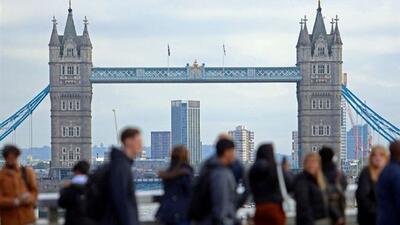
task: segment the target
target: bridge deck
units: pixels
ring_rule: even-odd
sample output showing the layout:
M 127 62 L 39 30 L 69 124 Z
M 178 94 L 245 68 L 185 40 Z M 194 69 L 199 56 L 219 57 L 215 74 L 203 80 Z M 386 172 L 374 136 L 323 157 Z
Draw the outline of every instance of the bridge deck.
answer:
M 92 69 L 92 74 L 90 79 L 92 83 L 226 83 L 242 83 L 265 82 L 297 82 L 302 79 L 299 67 L 206 67 L 203 65 L 194 64 L 193 66 L 179 67 L 145 67 L 139 68 L 109 67 L 96 67 Z

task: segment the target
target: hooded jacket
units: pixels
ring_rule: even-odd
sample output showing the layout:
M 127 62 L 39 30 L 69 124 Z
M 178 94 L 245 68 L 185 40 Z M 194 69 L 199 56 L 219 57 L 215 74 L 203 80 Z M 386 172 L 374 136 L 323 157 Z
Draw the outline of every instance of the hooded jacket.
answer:
M 201 169 L 200 174 L 201 174 L 206 170 L 211 171 L 209 172 L 210 194 L 211 203 L 212 207 L 210 213 L 203 220 L 199 222 L 199 225 L 232 225 L 236 223 L 236 207 L 238 199 L 236 192 L 236 183 L 231 169 L 221 164 L 217 156 L 213 156 L 206 161 Z
M 108 181 L 109 187 L 108 185 L 109 194 L 108 198 L 110 202 L 109 203 L 102 221 L 103 225 L 139 225 L 138 216 L 138 212 L 136 199 L 135 194 L 135 188 L 133 180 L 133 175 L 132 170 L 133 160 L 127 157 L 125 153 L 119 149 L 115 148 L 112 148 L 111 153 Z

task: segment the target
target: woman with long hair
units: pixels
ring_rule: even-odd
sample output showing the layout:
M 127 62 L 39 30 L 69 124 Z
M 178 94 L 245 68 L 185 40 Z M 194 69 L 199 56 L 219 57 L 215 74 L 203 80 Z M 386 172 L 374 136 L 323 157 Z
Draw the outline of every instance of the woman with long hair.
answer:
M 286 221 L 286 217 L 282 206 L 283 200 L 279 184 L 276 161 L 275 161 L 273 145 L 271 144 L 262 144 L 258 149 L 255 162 L 249 172 L 249 183 L 253 198 L 256 205 L 254 220 L 255 225 L 284 225 Z
M 305 156 L 303 166 L 304 170 L 295 178 L 294 189 L 294 195 L 296 202 L 296 225 L 330 225 L 329 210 L 326 193 L 326 184 L 325 179 L 323 173 L 321 169 L 321 161 L 320 156 L 316 153 L 310 153 Z
M 159 209 L 156 215 L 156 218 L 163 223 L 167 225 L 188 225 L 189 221 L 187 217 L 187 209 L 188 209 L 191 192 L 191 187 L 193 175 L 193 170 L 189 163 L 188 151 L 186 147 L 182 145 L 174 146 L 171 153 L 170 167 L 167 170 L 159 172 L 159 176 L 163 182 L 164 192 Z
M 383 146 L 374 146 L 371 151 L 369 158 L 369 165 L 364 168 L 361 172 L 359 176 L 358 182 L 358 186 L 356 192 L 356 197 L 358 208 L 358 214 L 357 218 L 360 225 L 376 225 L 377 196 L 376 198 L 376 185 L 380 174 L 383 169 L 386 165 L 388 161 L 389 157 L 388 153 Z

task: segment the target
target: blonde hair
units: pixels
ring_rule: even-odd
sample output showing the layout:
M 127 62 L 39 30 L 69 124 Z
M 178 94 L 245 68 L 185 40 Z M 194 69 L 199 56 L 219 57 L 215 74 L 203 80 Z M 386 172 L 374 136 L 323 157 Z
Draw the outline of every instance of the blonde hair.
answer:
M 383 168 L 378 168 L 373 166 L 372 164 L 372 160 L 374 156 L 378 153 L 383 153 L 385 159 L 387 164 L 389 159 L 389 155 L 387 151 L 384 146 L 379 145 L 377 145 L 372 147 L 371 152 L 369 158 L 369 163 L 368 167 L 371 177 L 371 179 L 375 182 L 377 181 L 381 171 L 382 171 Z
M 321 167 L 321 159 L 319 154 L 314 152 L 310 152 L 312 153 L 307 154 L 304 159 L 303 164 L 304 169 L 309 161 L 310 160 L 315 159 L 318 161 L 319 167 L 318 171 L 316 175 L 312 175 L 316 180 L 319 187 L 323 190 L 327 189 L 326 188 L 326 184 L 325 180 Z

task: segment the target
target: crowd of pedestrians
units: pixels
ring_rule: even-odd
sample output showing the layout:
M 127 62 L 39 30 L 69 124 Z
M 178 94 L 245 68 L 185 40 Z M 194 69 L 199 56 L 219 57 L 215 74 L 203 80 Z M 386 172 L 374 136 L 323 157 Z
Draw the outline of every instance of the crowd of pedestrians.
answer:
M 273 143 L 261 144 L 257 150 L 254 163 L 247 169 L 236 157 L 234 141 L 227 134 L 218 136 L 215 146 L 215 154 L 204 161 L 196 174 L 189 161 L 189 150 L 183 145 L 174 146 L 171 151 L 169 167 L 157 174 L 162 180 L 164 191 L 155 218 L 164 225 L 238 225 L 242 223 L 237 216 L 237 212 L 244 204 L 255 203 L 255 212 L 251 219 L 251 223 L 257 225 L 283 225 L 287 223 L 286 214 L 289 195 L 296 201 L 296 225 L 346 225 L 345 210 L 346 206 L 345 191 L 347 187 L 346 177 L 335 162 L 335 151 L 328 147 L 323 147 L 317 152 L 308 153 L 304 156 L 301 173 L 295 174 L 291 172 L 286 157 L 279 163 L 275 156 Z M 91 172 L 89 162 L 79 161 L 73 168 L 73 177 L 60 191 L 58 205 L 66 210 L 65 225 L 139 225 L 139 219 L 132 168 L 135 158 L 140 155 L 143 147 L 140 129 L 128 128 L 123 130 L 120 137 L 121 147 L 112 147 L 110 155 L 110 162 Z M 400 225 L 400 141 L 394 141 L 389 145 L 390 155 L 383 146 L 374 146 L 371 151 L 368 164 L 360 173 L 356 195 L 358 211 L 358 224 L 363 225 Z M 6 164 L 0 169 L 0 211 L 1 225 L 26 225 L 35 223 L 35 210 L 38 193 L 38 189 L 34 172 L 31 168 L 22 166 L 18 162 L 20 151 L 16 146 L 6 145 L 2 152 Z

